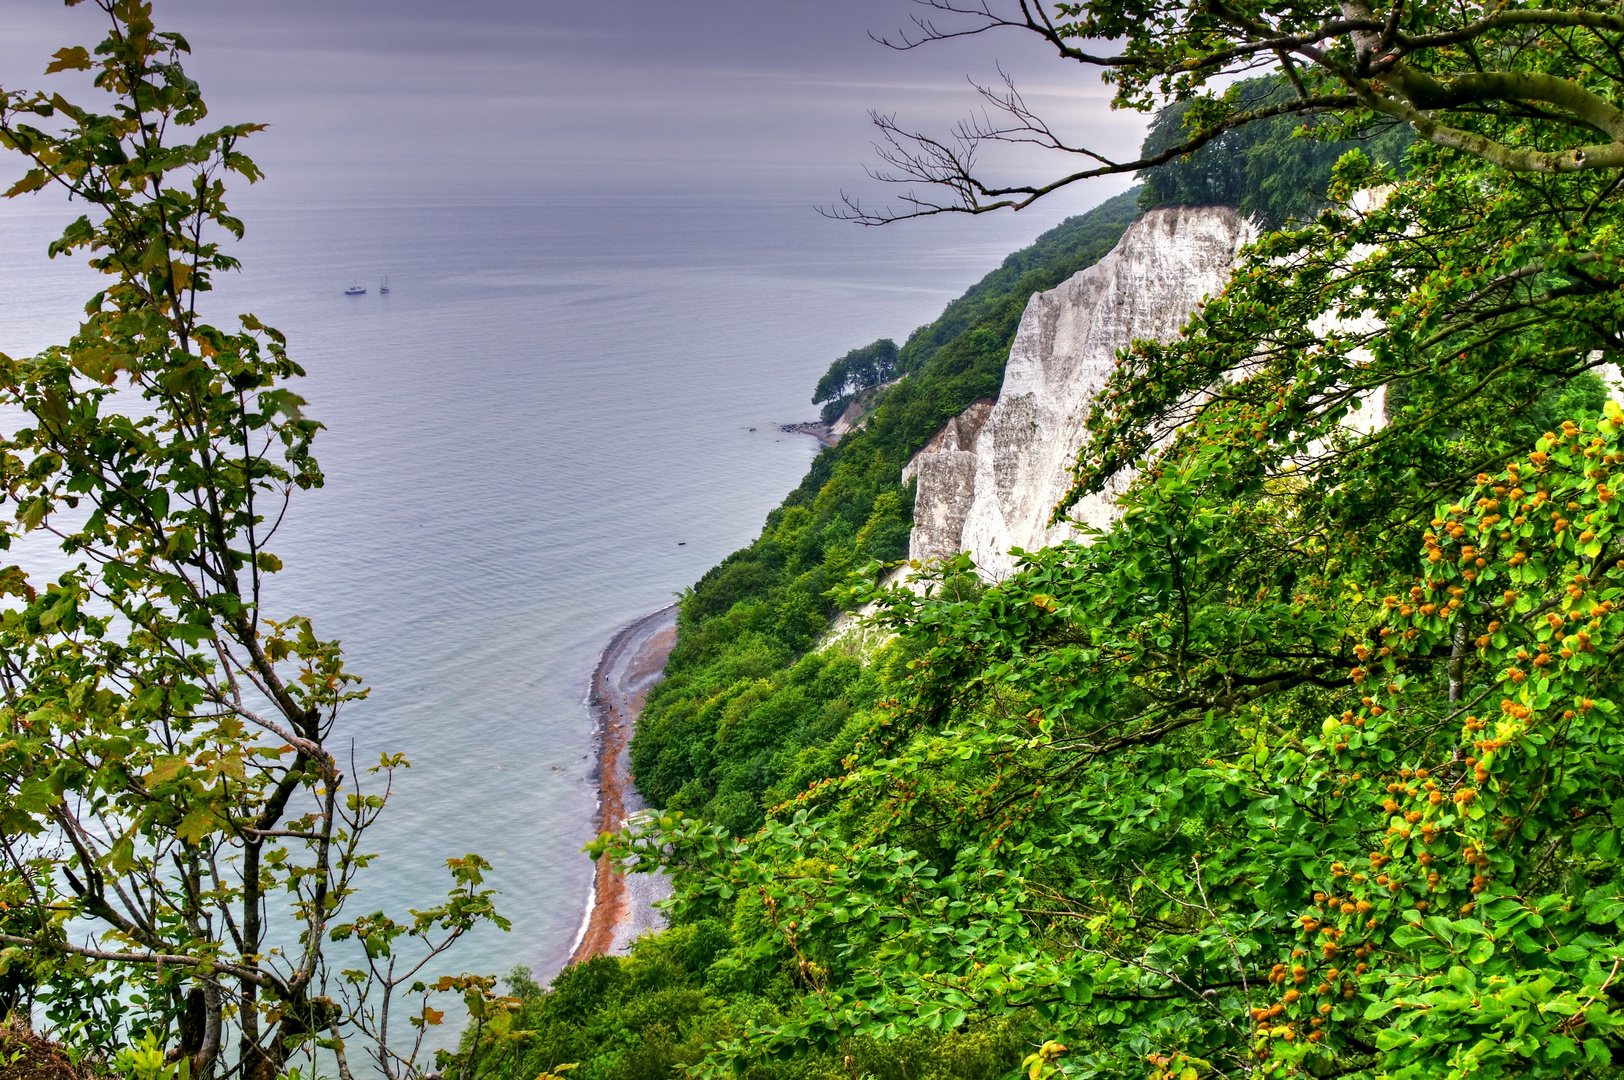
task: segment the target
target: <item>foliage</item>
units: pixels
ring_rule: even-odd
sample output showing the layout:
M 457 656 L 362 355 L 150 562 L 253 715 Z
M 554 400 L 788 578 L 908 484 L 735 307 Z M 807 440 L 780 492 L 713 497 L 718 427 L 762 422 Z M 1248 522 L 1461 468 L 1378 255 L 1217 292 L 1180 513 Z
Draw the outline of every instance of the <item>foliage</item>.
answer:
M 906 557 L 913 496 L 899 479 L 905 461 L 948 420 L 977 398 L 997 392 L 1019 317 L 1031 292 L 1052 287 L 1109 251 L 1135 214 L 1132 192 L 1050 230 L 951 304 L 939 320 L 917 330 L 899 352 L 899 364 L 910 373 L 881 397 L 861 428 L 819 455 L 804 482 L 769 517 L 761 538 L 708 572 L 682 599 L 678 642 L 663 681 L 651 693 L 631 749 L 638 785 L 653 804 L 721 820 L 742 833 L 755 830 L 767 809 L 812 780 L 836 770 L 845 727 L 877 692 L 877 672 L 864 676 L 849 656 L 800 656 L 826 628 L 835 610 L 829 592 L 871 561 L 890 562 Z
M 817 384 L 812 399 L 813 404 L 824 403 L 823 418 L 825 423 L 832 423 L 852 398 L 890 380 L 896 367 L 898 355 L 896 344 L 890 339 L 880 339 L 869 345 L 849 352 L 832 363 L 829 369 Z
M 1465 14 L 1401 7 L 1360 63 L 1382 68 L 1377 113 L 1422 85 L 1410 63 L 1445 71 L 1461 96 L 1432 102 L 1401 175 L 1353 151 L 1334 166 L 1325 209 L 1298 229 L 1265 235 L 1175 342 L 1137 344 L 1120 359 L 1092 414 L 1073 497 L 1130 476 L 1117 524 L 1083 542 L 1028 554 L 1017 576 L 980 590 L 958 588 L 964 557 L 923 574 L 924 591 L 874 592 L 897 636 L 863 723 L 843 732 L 840 771 L 808 785 L 746 837 L 698 814 L 669 812 L 603 847 L 676 872 L 678 921 L 751 908 L 765 913 L 761 954 L 794 956 L 801 993 L 795 1005 L 714 1046 L 690 1073 L 716 1077 L 775 1056 L 828 1053 L 843 1040 L 1020 1023 L 1030 1076 L 1609 1076 L 1624 1059 L 1624 743 L 1621 735 L 1624 575 L 1618 508 L 1624 415 L 1591 371 L 1624 358 L 1624 226 L 1616 176 L 1561 159 L 1587 137 L 1572 122 L 1582 94 L 1544 108 L 1564 84 L 1622 81 L 1607 17 L 1517 9 Z M 1207 70 L 1174 62 L 1260 30 L 1233 26 L 1267 16 L 1295 29 L 1307 9 L 1257 14 L 1172 7 L 1136 26 L 1087 22 L 1093 38 L 1126 37 L 1145 65 L 1116 72 L 1125 100 L 1143 103 L 1158 78 L 1192 93 Z M 1507 67 L 1506 87 L 1539 87 L 1508 106 L 1465 68 Z M 1343 7 L 1314 40 L 1383 31 Z M 1332 48 L 1309 84 L 1366 80 Z M 1223 114 L 1195 104 L 1197 130 Z M 1484 50 L 1442 48 L 1445 34 Z
M 51 256 L 81 254 L 109 278 L 70 341 L 27 358 L 0 357 L 0 398 L 17 426 L 0 440 L 0 481 L 15 518 L 0 526 L 0 545 L 37 564 L 53 542 L 72 565 L 44 582 L 18 564 L 0 570 L 0 687 L 0 969 L 19 1004 L 38 1003 L 70 1050 L 132 1075 L 206 1077 L 238 1070 L 248 1080 L 273 1080 L 296 1052 L 332 1048 L 345 1072 L 344 1036 L 369 1042 L 387 1076 L 421 1076 L 427 1063 L 389 1043 L 381 1001 L 393 1000 L 418 1027 L 434 1022 L 430 986 L 399 979 L 395 960 L 415 972 L 478 922 L 497 922 L 476 854 L 455 861 L 448 901 L 395 926 L 380 914 L 340 923 L 369 855 L 362 839 L 383 810 L 400 757 L 384 756 L 370 789 L 332 751 L 340 711 L 366 696 L 336 641 L 319 638 L 306 617 L 265 615 L 260 592 L 282 563 L 268 548 L 293 495 L 323 482 L 310 446 L 320 428 L 290 385 L 303 374 L 280 333 L 246 313 L 225 329 L 201 317 L 214 275 L 237 267 L 221 242 L 244 231 L 225 203 L 226 177 L 259 178 L 240 145 L 259 125 L 235 124 L 191 137 L 208 108 L 180 62 L 189 49 L 181 35 L 156 31 L 144 2 L 97 0 L 110 29 L 99 46 L 59 49 L 46 73 L 87 71 L 113 104 L 102 114 L 47 92 L 0 91 L 0 143 L 31 166 L 7 196 L 54 186 L 88 208 L 50 247 Z M 329 979 L 328 939 L 360 938 L 373 970 Z M 471 1006 L 501 1008 L 488 989 L 470 995 Z M 422 959 L 400 958 L 409 942 Z
M 742 1034 L 752 1024 L 779 1022 L 798 997 L 792 964 L 752 958 L 734 945 L 740 934 L 754 931 L 747 914 L 735 927 L 707 918 L 640 940 L 626 958 L 597 956 L 565 970 L 545 992 L 522 967 L 509 976 L 509 986 L 522 1002 L 518 1020 L 532 1035 L 501 1058 L 500 1075 L 518 1080 L 568 1069 L 570 1080 L 663 1080 L 702 1060 L 710 1044 Z M 855 1074 L 877 1080 L 1002 1080 L 1021 1057 L 1020 1042 L 1011 1025 L 982 1026 L 943 1038 L 918 1036 L 889 1040 L 852 1038 L 831 1051 L 758 1064 L 743 1073 L 750 1080 L 847 1080 Z
M 80 1080 L 87 1075 L 61 1047 L 28 1028 L 16 1014 L 8 1013 L 8 1019 L 0 1028 L 0 1072 L 10 1080 Z
M 886 43 L 902 49 L 1000 30 L 1018 30 L 1043 40 L 1061 59 L 1096 71 L 1115 90 L 1112 106 L 1147 112 L 1175 103 L 1183 107 L 1185 135 L 1123 162 L 1069 138 L 1030 107 L 1007 76 L 1002 87 L 980 87 L 985 109 L 944 138 L 906 129 L 889 113 L 872 114 L 881 134 L 882 180 L 909 186 L 898 209 L 871 210 L 849 196 L 833 214 L 869 224 L 947 212 L 976 213 L 1024 207 L 1058 189 L 1099 176 L 1135 172 L 1168 164 L 1237 129 L 1285 118 L 1318 117 L 1333 139 L 1368 133 L 1377 122 L 1402 122 L 1420 142 L 1473 155 L 1509 172 L 1549 176 L 1624 168 L 1624 113 L 1614 105 L 1624 18 L 1612 5 L 1576 0 L 1454 4 L 1430 0 L 1399 0 L 1383 9 L 1358 0 L 1207 6 L 1178 0 L 984 0 L 918 0 L 933 16 L 916 19 L 917 32 Z M 1001 143 L 1049 151 L 1063 160 L 1054 180 L 1010 183 L 982 172 L 986 149 Z M 1245 77 L 1264 68 L 1291 84 L 1292 94 L 1261 98 L 1246 91 Z
M 1364 139 L 1329 139 L 1311 122 L 1292 116 L 1280 115 L 1225 131 L 1193 152 L 1138 174 L 1143 186 L 1139 204 L 1146 209 L 1172 204 L 1233 206 L 1272 229 L 1311 220 L 1325 207 L 1333 166 L 1349 150 L 1360 147 L 1375 161 L 1391 166 L 1399 164 L 1412 138 L 1408 128 L 1389 122 Z M 1142 145 L 1142 156 L 1153 157 L 1188 138 L 1185 120 L 1191 116 L 1191 102 L 1181 100 L 1159 110 Z M 1283 77 L 1251 79 L 1236 85 L 1235 97 L 1252 105 L 1276 104 L 1290 96 L 1292 87 Z
M 715 1048 L 698 1073 L 855 1035 L 956 1028 L 1029 1012 L 1036 1074 L 1192 1076 L 1419 1076 L 1608 1074 L 1623 1055 L 1624 871 L 1618 839 L 1624 808 L 1618 655 L 1624 655 L 1624 565 L 1617 532 L 1624 415 L 1588 370 L 1619 360 L 1624 251 L 1612 178 L 1582 172 L 1530 180 L 1474 157 L 1418 144 L 1403 182 L 1355 152 L 1337 166 L 1330 207 L 1306 228 L 1265 236 L 1174 343 L 1141 343 L 1122 357 L 1094 412 L 1074 495 L 1136 469 L 1118 524 L 1090 542 L 1029 553 L 1019 575 L 981 592 L 883 595 L 910 674 L 879 701 L 836 774 L 779 810 L 750 838 L 674 813 L 616 845 L 678 870 L 678 916 L 746 895 L 770 911 L 777 944 L 804 960 L 802 1011 Z M 943 585 L 969 565 L 963 558 L 924 578 Z

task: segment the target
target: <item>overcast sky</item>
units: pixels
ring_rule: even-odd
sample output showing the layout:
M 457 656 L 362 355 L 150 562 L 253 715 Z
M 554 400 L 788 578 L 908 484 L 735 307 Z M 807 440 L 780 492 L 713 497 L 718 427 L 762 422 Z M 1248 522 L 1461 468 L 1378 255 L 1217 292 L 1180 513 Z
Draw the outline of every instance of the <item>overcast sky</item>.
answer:
M 976 104 L 966 78 L 997 80 L 1000 65 L 1014 76 L 1029 101 L 1075 136 L 1120 153 L 1130 153 L 1144 130 L 1142 117 L 1111 112 L 1098 74 L 1061 61 L 1013 30 L 901 53 L 877 45 L 868 34 L 893 34 L 919 8 L 907 0 L 346 0 L 155 0 L 158 25 L 185 33 L 194 50 L 187 69 L 201 81 L 215 121 L 256 120 L 273 125 L 249 147 L 272 178 L 261 197 L 301 201 L 316 197 L 544 196 L 554 194 L 761 193 L 828 201 L 843 187 L 874 192 L 861 167 L 874 161 L 868 109 L 881 109 L 928 130 L 944 131 Z M 89 3 L 68 10 L 59 0 L 0 0 L 6 27 L 0 46 L 0 87 L 47 86 L 40 72 L 56 47 L 99 40 L 102 16 Z M 1127 185 L 1119 181 L 1087 192 L 1086 206 Z

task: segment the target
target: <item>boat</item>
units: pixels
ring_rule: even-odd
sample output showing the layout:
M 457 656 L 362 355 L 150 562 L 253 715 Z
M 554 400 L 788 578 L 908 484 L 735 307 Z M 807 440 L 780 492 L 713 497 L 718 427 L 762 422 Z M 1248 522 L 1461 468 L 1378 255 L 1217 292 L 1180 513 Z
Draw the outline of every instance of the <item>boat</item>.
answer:
M 344 295 L 349 296 L 353 296 L 366 295 L 366 288 L 357 284 L 352 284 L 352 286 L 344 290 Z
M 385 276 L 379 288 L 378 292 L 382 295 L 389 294 L 390 290 L 387 276 Z

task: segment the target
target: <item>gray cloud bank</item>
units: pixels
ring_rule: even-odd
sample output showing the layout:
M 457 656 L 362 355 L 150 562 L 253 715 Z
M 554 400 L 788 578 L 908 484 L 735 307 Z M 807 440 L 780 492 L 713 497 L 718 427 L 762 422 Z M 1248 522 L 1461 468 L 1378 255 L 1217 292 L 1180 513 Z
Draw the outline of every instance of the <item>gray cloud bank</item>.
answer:
M 1056 59 L 1017 34 L 989 35 L 902 53 L 882 47 L 868 36 L 895 32 L 919 9 L 907 0 L 637 0 L 618 4 L 556 0 L 349 0 L 156 0 L 159 25 L 185 33 L 194 50 L 188 69 L 203 83 L 215 120 L 271 123 L 250 150 L 273 177 L 267 196 L 302 201 L 317 198 L 692 193 L 788 195 L 827 202 L 842 187 L 880 195 L 861 168 L 874 160 L 868 109 L 877 108 L 927 130 L 944 132 L 976 104 L 966 78 L 995 81 L 1000 66 L 1014 75 L 1030 100 L 1076 135 L 1118 152 L 1131 151 L 1143 130 L 1142 117 L 1111 113 L 1098 75 Z M 0 47 L 0 86 L 44 86 L 43 65 L 52 50 L 99 38 L 99 15 L 88 4 L 69 10 L 54 0 L 4 0 L 8 30 Z M 1012 174 L 1059 168 L 1016 156 L 1000 164 Z M 1123 185 L 1119 182 L 1070 197 L 1090 205 Z

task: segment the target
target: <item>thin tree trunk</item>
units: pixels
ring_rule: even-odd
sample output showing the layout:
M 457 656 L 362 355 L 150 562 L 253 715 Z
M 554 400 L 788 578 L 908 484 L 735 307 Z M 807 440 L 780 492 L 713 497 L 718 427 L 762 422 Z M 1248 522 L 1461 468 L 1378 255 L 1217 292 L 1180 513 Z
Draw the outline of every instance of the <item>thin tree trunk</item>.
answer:
M 1463 689 L 1463 676 L 1468 630 L 1464 615 L 1456 625 L 1448 668 L 1448 702 L 1453 706 L 1459 699 Z
M 222 996 L 218 982 L 213 979 L 204 980 L 203 999 L 205 1015 L 202 1043 L 192 1060 L 192 1077 L 196 1080 L 212 1080 L 221 1045 L 223 1022 Z

